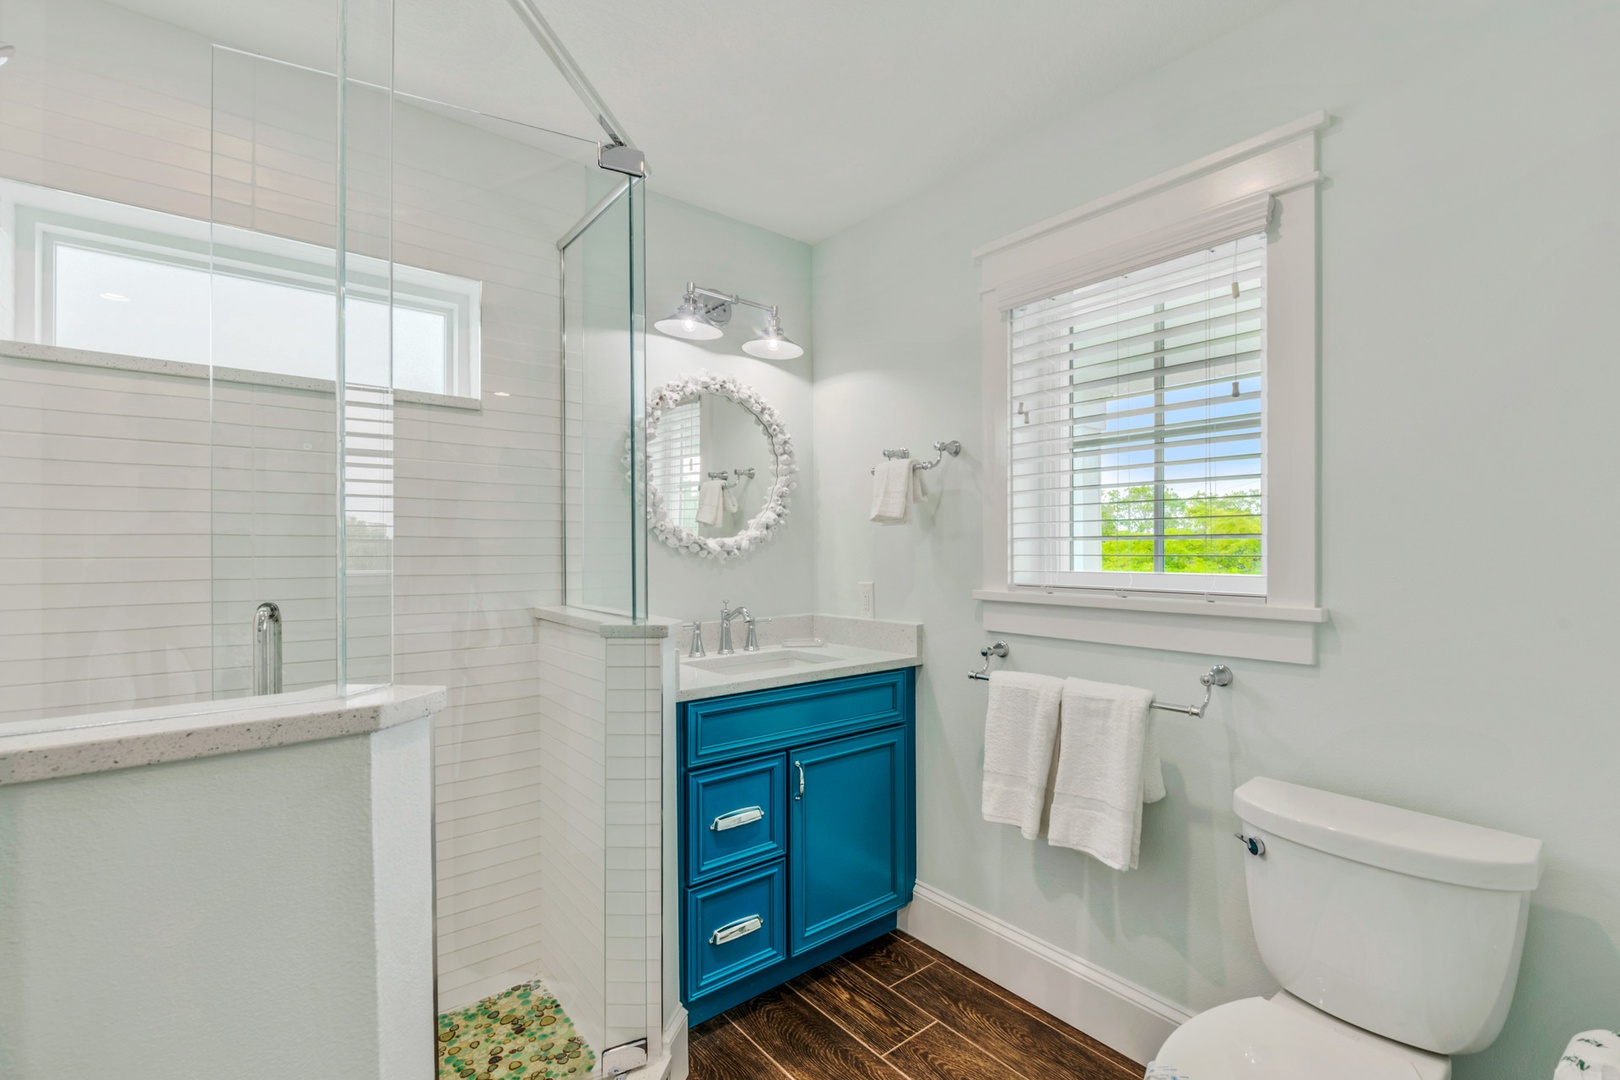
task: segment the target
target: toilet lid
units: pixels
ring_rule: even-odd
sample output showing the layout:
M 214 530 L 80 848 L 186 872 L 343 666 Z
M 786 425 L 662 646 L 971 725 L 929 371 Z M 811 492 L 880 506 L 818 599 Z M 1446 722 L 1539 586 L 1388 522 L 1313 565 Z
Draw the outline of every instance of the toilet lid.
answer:
M 1172 1034 L 1154 1060 L 1167 1075 L 1183 1076 L 1190 1080 L 1342 1080 L 1442 1080 L 1451 1073 L 1446 1059 L 1401 1046 L 1369 1034 L 1344 1032 L 1345 1025 L 1304 1005 L 1253 998 L 1233 1002 L 1199 1014 Z

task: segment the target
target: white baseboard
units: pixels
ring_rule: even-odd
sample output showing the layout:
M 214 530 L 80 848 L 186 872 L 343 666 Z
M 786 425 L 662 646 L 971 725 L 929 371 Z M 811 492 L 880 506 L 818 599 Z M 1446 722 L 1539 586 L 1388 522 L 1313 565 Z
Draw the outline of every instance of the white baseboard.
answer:
M 1172 1031 L 1192 1017 L 1190 1012 L 1074 954 L 1069 953 L 926 884 L 917 883 L 913 903 L 899 915 L 902 930 L 1137 1062 L 1150 1062 Z

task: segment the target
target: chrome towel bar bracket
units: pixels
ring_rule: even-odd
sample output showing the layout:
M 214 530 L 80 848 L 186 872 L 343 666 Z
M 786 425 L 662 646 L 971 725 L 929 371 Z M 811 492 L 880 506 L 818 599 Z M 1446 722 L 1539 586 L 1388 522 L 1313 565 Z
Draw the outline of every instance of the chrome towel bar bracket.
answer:
M 998 658 L 1006 658 L 1010 651 L 1008 644 L 1004 641 L 998 641 L 980 650 L 981 655 L 984 659 L 984 664 L 976 671 L 970 671 L 967 676 L 972 680 L 989 681 L 989 670 L 992 656 Z
M 1217 686 L 1224 687 L 1231 685 L 1234 679 L 1231 669 L 1225 665 L 1217 664 L 1200 676 L 1200 682 L 1206 691 L 1203 700 L 1199 705 L 1180 705 L 1155 701 L 1150 706 L 1155 709 L 1174 712 L 1197 718 L 1202 717 L 1211 700 L 1213 688 Z M 980 668 L 968 673 L 969 680 L 989 681 L 989 670 L 992 657 L 1005 659 L 1011 650 L 1005 641 L 998 641 L 981 650 L 981 656 L 985 658 L 984 663 Z

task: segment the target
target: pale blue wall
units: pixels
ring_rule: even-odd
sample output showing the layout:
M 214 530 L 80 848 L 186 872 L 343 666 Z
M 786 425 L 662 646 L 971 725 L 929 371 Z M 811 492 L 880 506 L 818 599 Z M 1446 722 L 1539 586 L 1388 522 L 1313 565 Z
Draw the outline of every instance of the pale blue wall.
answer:
M 1460 1080 L 1547 1076 L 1571 1032 L 1620 1023 L 1620 731 L 1612 682 L 1620 590 L 1611 553 L 1620 530 L 1614 429 L 1620 370 L 1608 317 L 1620 292 L 1620 6 L 1612 2 L 1295 2 L 999 151 L 815 248 L 816 573 L 820 609 L 853 614 L 856 581 L 876 581 L 879 614 L 926 622 L 920 761 L 920 879 L 1195 1010 L 1274 987 L 1252 944 L 1230 793 L 1249 776 L 1267 774 L 1544 838 L 1548 867 L 1531 916 L 1523 980 L 1505 1035 L 1489 1052 L 1457 1063 Z M 1122 875 L 978 819 L 983 695 L 959 676 L 985 639 L 972 589 L 981 572 L 978 245 L 1322 107 L 1337 119 L 1323 139 L 1321 434 L 1321 602 L 1333 612 L 1314 668 L 1235 660 L 1237 683 L 1204 721 L 1168 719 L 1163 726 L 1170 799 L 1148 811 L 1141 869 Z M 1019 667 L 1144 685 L 1171 699 L 1189 696 L 1210 657 L 1015 638 Z M 866 468 L 884 445 L 922 444 L 960 437 L 968 451 L 929 478 L 944 489 L 919 526 L 883 530 L 864 523 Z
M 804 243 L 656 194 L 656 174 L 648 208 L 647 287 L 648 387 L 697 371 L 735 377 L 759 391 L 783 417 L 799 459 L 801 487 L 791 499 L 789 519 L 776 538 L 744 559 L 725 563 L 679 554 L 653 540 L 649 552 L 649 595 L 652 614 L 685 620 L 718 618 L 722 599 L 748 606 L 758 618 L 812 611 L 815 556 L 810 483 L 814 463 L 811 380 L 814 353 L 810 309 L 811 248 Z M 804 357 L 783 363 L 764 362 L 740 351 L 762 324 L 762 312 L 738 306 L 723 338 L 701 343 L 661 335 L 651 324 L 669 314 L 679 302 L 688 281 L 779 307 L 785 333 L 807 349 Z M 762 470 L 755 479 L 756 491 L 769 483 Z

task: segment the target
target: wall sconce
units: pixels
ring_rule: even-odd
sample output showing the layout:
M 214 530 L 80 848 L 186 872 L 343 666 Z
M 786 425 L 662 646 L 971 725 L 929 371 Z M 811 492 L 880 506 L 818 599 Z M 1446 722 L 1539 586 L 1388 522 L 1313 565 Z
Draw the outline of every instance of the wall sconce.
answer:
M 786 336 L 781 327 L 777 307 L 688 283 L 687 291 L 681 303 L 670 316 L 656 322 L 655 328 L 667 335 L 688 340 L 714 340 L 723 336 L 723 328 L 729 323 L 734 305 L 749 306 L 766 312 L 766 322 L 755 338 L 742 345 L 743 351 L 756 358 L 771 360 L 791 360 L 803 355 L 804 349 Z

